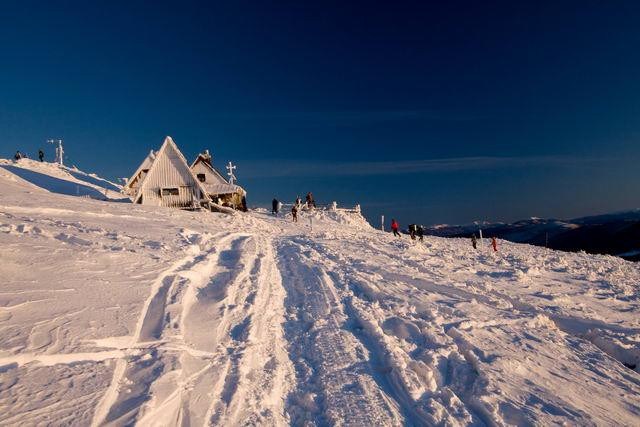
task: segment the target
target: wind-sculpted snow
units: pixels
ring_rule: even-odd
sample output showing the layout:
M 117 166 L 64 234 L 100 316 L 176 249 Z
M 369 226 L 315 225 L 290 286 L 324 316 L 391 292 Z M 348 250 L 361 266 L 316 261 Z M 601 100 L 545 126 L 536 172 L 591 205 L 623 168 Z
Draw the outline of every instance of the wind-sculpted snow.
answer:
M 94 174 L 88 174 L 74 168 L 70 168 L 53 163 L 39 162 L 28 159 L 22 159 L 16 162 L 0 159 L 0 168 L 9 172 L 14 176 L 50 192 L 54 193 L 84 197 L 100 200 L 107 200 L 125 202 L 129 202 L 129 198 L 122 194 L 119 186 Z
M 225 215 L 110 203 L 44 191 L 2 168 L 0 182 L 0 425 L 415 425 L 637 425 L 640 419 L 640 271 L 637 265 L 614 257 L 564 253 L 501 241 L 495 255 L 485 243 L 475 252 L 467 240 L 426 237 L 424 243 L 395 238 L 370 227 L 359 215 L 342 212 L 302 212 L 299 224 L 258 211 Z

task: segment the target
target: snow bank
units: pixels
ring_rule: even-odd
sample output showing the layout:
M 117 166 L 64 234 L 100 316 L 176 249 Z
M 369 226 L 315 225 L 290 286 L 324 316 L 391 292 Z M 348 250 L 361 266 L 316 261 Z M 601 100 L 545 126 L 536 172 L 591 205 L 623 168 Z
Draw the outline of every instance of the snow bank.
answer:
M 371 226 L 361 214 L 356 212 L 344 210 L 323 210 L 313 209 L 311 210 L 302 210 L 300 213 L 300 218 L 311 218 L 316 223 L 323 224 L 338 224 L 342 226 L 347 226 L 352 229 L 363 230 L 368 230 L 372 228 Z

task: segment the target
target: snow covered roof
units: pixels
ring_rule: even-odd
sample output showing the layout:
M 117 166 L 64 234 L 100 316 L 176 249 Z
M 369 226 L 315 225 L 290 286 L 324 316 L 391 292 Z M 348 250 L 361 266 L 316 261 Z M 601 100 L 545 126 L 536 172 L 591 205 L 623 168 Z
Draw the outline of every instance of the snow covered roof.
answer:
M 199 154 L 190 167 L 193 171 L 199 164 L 203 166 L 207 172 L 211 173 L 220 183 L 224 183 L 228 182 L 220 172 L 212 165 L 211 159 L 208 150 L 204 153 Z
M 163 144 L 160 149 L 156 154 L 152 165 L 138 189 L 133 201 L 134 203 L 138 202 L 144 191 L 150 185 L 157 184 L 158 178 L 160 175 L 173 181 L 172 185 L 183 185 L 192 182 L 200 189 L 204 199 L 210 200 L 206 190 L 202 184 L 195 176 L 191 170 L 184 156 L 180 151 L 170 136 L 166 136 Z M 150 178 L 155 176 L 156 178 L 151 182 Z
M 192 172 L 197 175 L 202 172 L 205 176 L 203 184 L 209 195 L 216 195 L 238 193 L 246 196 L 246 191 L 240 186 L 235 184 L 231 184 L 224 178 L 222 174 L 213 167 L 209 153 L 207 152 L 199 154 L 192 164 L 191 167 Z
M 143 171 L 150 169 L 156 157 L 156 153 L 151 149 L 149 153 L 131 177 L 127 181 L 124 187 L 125 190 L 132 188 L 132 185 L 136 182 L 136 178 L 139 178 Z
M 210 195 L 223 194 L 241 193 L 242 195 L 246 195 L 246 191 L 238 185 L 232 184 L 228 184 L 215 183 L 211 184 L 207 183 L 204 183 L 204 187 Z

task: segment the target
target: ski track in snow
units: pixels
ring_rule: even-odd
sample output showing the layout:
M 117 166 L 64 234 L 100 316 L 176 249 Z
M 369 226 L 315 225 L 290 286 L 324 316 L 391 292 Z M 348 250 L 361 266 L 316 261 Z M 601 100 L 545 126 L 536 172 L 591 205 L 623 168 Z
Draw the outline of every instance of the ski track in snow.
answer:
M 370 264 L 357 248 L 349 249 L 330 241 L 323 245 L 307 240 L 308 252 L 314 249 L 319 252 L 318 259 L 333 260 L 331 268 L 338 279 L 348 284 L 346 301 L 357 325 L 355 330 L 361 330 L 373 354 L 385 364 L 384 369 L 391 389 L 390 393 L 404 410 L 408 422 L 419 425 L 434 425 L 450 423 L 498 425 L 514 423 L 533 422 L 533 418 L 519 417 L 510 411 L 502 417 L 493 405 L 489 405 L 481 398 L 492 385 L 491 380 L 483 374 L 483 362 L 492 362 L 492 358 L 469 342 L 458 328 L 472 329 L 485 326 L 472 322 L 447 322 L 439 317 L 457 317 L 456 306 L 470 302 L 476 305 L 481 304 L 503 313 L 506 318 L 515 312 L 528 317 L 533 326 L 548 326 L 587 340 L 627 367 L 637 367 L 638 352 L 612 343 L 604 344 L 596 342 L 603 330 L 617 331 L 620 327 L 602 322 L 556 315 L 553 310 L 539 309 L 497 291 L 463 286 L 441 285 L 438 280 L 451 281 L 451 276 L 445 277 L 436 270 L 410 259 L 400 261 L 393 244 L 394 253 L 386 253 L 380 245 L 370 251 L 387 258 Z M 539 399 L 558 414 L 577 419 L 588 425 L 592 418 L 582 411 L 563 410 L 552 403 Z M 418 303 L 423 292 L 429 299 L 445 297 L 436 308 L 441 313 L 435 314 L 430 310 L 420 314 Z M 418 347 L 407 355 L 399 350 L 398 337 Z M 629 392 L 637 388 L 638 382 L 633 379 L 626 388 Z M 594 325 L 600 328 L 595 339 L 591 336 Z M 623 329 L 624 332 L 637 335 L 639 329 Z M 384 289 L 371 280 L 372 277 L 384 283 Z M 583 344 L 568 337 L 568 345 Z M 621 374 L 629 381 L 631 374 L 623 369 Z M 488 320 L 486 326 L 498 326 L 499 322 Z M 410 299 L 397 298 L 409 291 Z M 429 275 L 431 279 L 420 278 L 421 273 Z M 418 351 L 421 346 L 433 352 Z M 637 402 L 631 405 L 637 414 Z M 424 329 L 432 330 L 425 337 Z M 434 359 L 434 353 L 443 355 Z M 432 320 L 429 326 L 424 320 Z M 515 320 L 505 324 L 516 324 Z M 573 328 L 564 326 L 568 322 Z
M 286 304 L 291 310 L 286 327 L 293 357 L 297 360 L 298 386 L 289 398 L 289 410 L 294 424 L 309 422 L 321 424 L 340 424 L 346 422 L 356 425 L 370 424 L 377 425 L 402 425 L 402 418 L 398 404 L 380 386 L 376 368 L 367 362 L 367 349 L 347 326 L 349 317 L 334 282 L 324 269 L 307 264 L 304 248 L 294 243 L 281 243 L 281 268 L 288 300 Z M 311 389 L 307 388 L 308 382 L 313 385 Z
M 138 425 L 179 424 L 185 423 L 194 425 L 254 423 L 285 424 L 281 397 L 290 364 L 283 346 L 279 326 L 282 309 L 273 311 L 277 306 L 274 301 L 282 291 L 279 285 L 269 241 L 246 235 L 231 234 L 215 240 L 215 245 L 205 242 L 199 245 L 211 248 L 200 250 L 194 248 L 194 254 L 179 261 L 157 278 L 140 316 L 132 346 L 143 344 L 152 351 L 134 357 L 118 360 L 112 382 L 96 412 L 92 425 L 113 424 L 124 425 L 136 420 Z
M 299 224 L 257 212 L 227 216 L 109 203 L 44 192 L 1 169 L 0 230 L 1 276 L 11 278 L 0 290 L 0 425 L 294 425 L 298 426 L 361 425 L 417 426 L 430 425 L 637 425 L 640 416 L 640 270 L 637 265 L 610 257 L 568 254 L 500 241 L 500 254 L 491 254 L 486 246 L 475 252 L 465 240 L 426 237 L 424 244 L 395 238 L 371 228 L 354 214 L 302 212 Z M 46 207 L 23 195 L 37 193 Z M 305 217 L 314 217 L 312 230 Z

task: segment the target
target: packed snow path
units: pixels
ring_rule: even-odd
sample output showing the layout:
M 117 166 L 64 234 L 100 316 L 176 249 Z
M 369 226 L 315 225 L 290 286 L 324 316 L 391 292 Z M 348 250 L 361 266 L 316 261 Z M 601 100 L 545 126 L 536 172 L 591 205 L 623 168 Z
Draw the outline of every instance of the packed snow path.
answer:
M 259 212 L 229 216 L 101 202 L 51 193 L 35 187 L 9 171 L 0 171 L 0 425 L 480 425 L 566 424 L 581 425 L 638 425 L 640 421 L 640 270 L 637 265 L 613 257 L 563 253 L 500 241 L 500 252 L 494 255 L 487 246 L 473 252 L 467 240 L 428 238 L 423 243 L 395 238 L 370 228 L 359 216 L 335 213 L 303 213 L 299 224 Z

